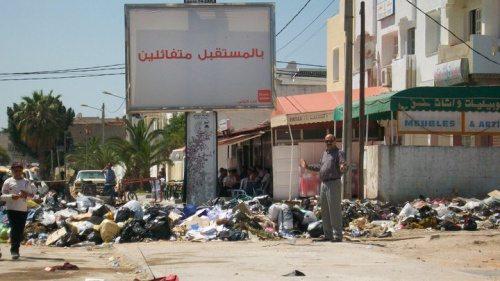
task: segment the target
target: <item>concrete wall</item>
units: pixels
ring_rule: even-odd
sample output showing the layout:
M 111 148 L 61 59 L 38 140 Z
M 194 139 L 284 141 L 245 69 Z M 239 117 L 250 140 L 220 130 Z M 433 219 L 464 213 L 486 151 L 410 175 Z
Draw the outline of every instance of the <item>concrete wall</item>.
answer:
M 500 148 L 496 147 L 467 148 L 463 147 L 436 147 L 392 146 L 368 146 L 366 150 L 367 162 L 367 179 L 365 187 L 365 196 L 372 199 L 377 198 L 381 200 L 393 202 L 402 202 L 416 198 L 420 195 L 427 197 L 446 197 L 457 196 L 483 198 L 489 192 L 500 187 Z

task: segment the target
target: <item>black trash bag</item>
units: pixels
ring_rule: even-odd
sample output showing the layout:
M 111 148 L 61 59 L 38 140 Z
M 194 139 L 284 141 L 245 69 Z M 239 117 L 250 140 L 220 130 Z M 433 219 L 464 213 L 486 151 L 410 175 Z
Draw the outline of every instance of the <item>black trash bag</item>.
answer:
M 91 217 L 90 217 L 88 221 L 94 224 L 95 225 L 100 225 L 104 219 L 103 217 L 99 217 L 93 216 Z
M 92 216 L 101 217 L 102 217 L 107 213 L 110 211 L 106 205 L 98 205 L 92 208 Z
M 302 222 L 304 219 L 304 214 L 301 210 L 297 208 L 293 208 L 292 210 L 293 220 L 293 229 L 298 231 L 303 232 L 307 231 L 307 225 L 303 225 Z
M 140 220 L 132 220 L 124 226 L 124 227 L 121 234 L 120 243 L 129 242 L 138 242 L 142 241 L 142 239 L 146 237 L 146 232 L 145 225 L 144 221 Z
M 133 212 L 129 209 L 125 207 L 120 207 L 117 211 L 114 218 L 115 222 L 123 222 L 128 220 L 129 219 L 134 217 L 134 212 Z
M 324 234 L 323 229 L 322 220 L 315 222 L 308 225 L 307 231 L 311 238 L 317 238 Z
M 272 198 L 268 195 L 261 195 L 263 196 L 259 196 L 255 197 L 264 208 L 268 209 L 273 203 L 273 202 Z
M 87 235 L 87 241 L 92 242 L 93 242 L 97 245 L 102 244 L 103 242 L 102 237 L 101 239 L 100 233 L 96 231 L 92 231 L 91 233 Z
M 222 240 L 233 241 L 242 241 L 247 239 L 248 238 L 248 234 L 247 233 L 242 231 L 243 230 L 235 229 L 232 229 L 228 230 L 222 231 L 218 234 L 218 238 Z
M 169 207 L 153 206 L 150 207 L 146 209 L 144 214 L 145 216 L 149 215 L 149 216 L 154 218 L 158 216 L 168 216 L 170 209 Z
M 426 205 L 417 210 L 420 212 L 416 215 L 421 219 L 432 217 L 436 217 L 437 216 L 437 212 L 436 211 L 432 209 L 430 205 Z
M 59 203 L 56 196 L 47 196 L 44 201 L 43 205 L 42 205 L 44 210 L 48 211 L 51 210 L 55 212 L 62 209 L 62 207 Z
M 474 231 L 478 230 L 477 229 L 477 224 L 474 218 L 466 217 L 464 221 L 463 228 L 463 230 Z
M 444 221 L 438 226 L 441 228 L 447 231 L 460 231 L 461 229 L 462 228 L 458 225 L 450 221 Z
M 146 223 L 145 227 L 147 231 L 148 235 L 147 236 L 153 239 L 162 239 L 166 240 L 170 239 L 171 233 L 169 224 L 168 219 L 169 218 L 165 216 L 163 217 L 157 217 L 153 220 L 150 221 Z

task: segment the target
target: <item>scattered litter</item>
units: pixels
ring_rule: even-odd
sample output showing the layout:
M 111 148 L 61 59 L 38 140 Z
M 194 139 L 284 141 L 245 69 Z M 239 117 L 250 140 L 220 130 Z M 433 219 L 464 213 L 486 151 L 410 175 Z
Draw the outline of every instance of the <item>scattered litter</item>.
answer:
M 307 276 L 304 273 L 298 270 L 295 270 L 291 272 L 282 276 L 286 277 L 301 276 Z
M 44 270 L 48 272 L 53 272 L 57 270 L 79 270 L 79 267 L 68 262 L 66 262 L 62 265 L 59 265 L 50 267 L 46 267 Z
M 179 281 L 179 279 L 177 275 L 167 275 L 169 276 L 162 277 L 151 279 L 151 281 Z

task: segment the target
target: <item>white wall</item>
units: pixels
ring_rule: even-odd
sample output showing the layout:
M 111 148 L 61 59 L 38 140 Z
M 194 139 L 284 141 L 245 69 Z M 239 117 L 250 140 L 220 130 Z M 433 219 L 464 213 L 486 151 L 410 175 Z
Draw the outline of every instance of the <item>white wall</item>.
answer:
M 273 199 L 278 200 L 284 200 L 289 198 L 290 188 L 291 190 L 291 198 L 293 199 L 298 197 L 299 193 L 299 160 L 300 150 L 298 144 L 293 146 L 274 146 L 272 150 L 273 160 Z M 290 182 L 290 171 L 292 176 L 291 183 Z
M 431 198 L 456 196 L 484 198 L 488 192 L 498 188 L 500 184 L 500 147 L 474 147 L 470 148 L 462 147 L 425 147 L 403 146 L 367 146 L 367 178 L 365 191 L 368 198 L 392 202 L 402 202 L 415 199 L 420 195 Z
M 474 49 L 481 53 L 489 58 L 494 61 L 500 62 L 500 53 L 499 49 L 500 43 L 500 39 L 489 36 L 479 35 L 471 35 L 471 44 Z M 495 73 L 500 74 L 500 66 L 489 61 L 482 56 L 472 51 L 471 57 L 471 61 L 472 69 L 470 69 L 470 72 L 475 74 L 488 73 Z M 494 49 L 498 50 L 493 54 L 492 50 L 496 50 Z

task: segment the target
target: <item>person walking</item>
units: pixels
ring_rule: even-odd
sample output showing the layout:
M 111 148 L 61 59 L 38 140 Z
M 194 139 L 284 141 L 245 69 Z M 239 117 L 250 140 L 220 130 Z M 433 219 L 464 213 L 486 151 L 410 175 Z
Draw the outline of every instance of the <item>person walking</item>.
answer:
M 342 191 L 341 176 L 347 169 L 347 165 L 344 152 L 339 149 L 336 145 L 336 139 L 331 133 L 325 136 L 326 149 L 324 152 L 320 161 L 319 172 L 321 183 L 320 199 L 322 220 L 324 233 L 324 238 L 317 241 L 323 241 L 342 242 L 342 216 L 341 201 Z M 311 169 L 313 165 L 309 166 L 304 160 L 301 160 L 301 165 L 305 168 Z
M 11 229 L 10 234 L 11 247 L 10 250 L 12 259 L 17 260 L 20 256 L 19 251 L 20 245 L 23 239 L 23 235 L 27 217 L 27 206 L 26 199 L 34 196 L 34 190 L 31 184 L 28 180 L 23 178 L 23 165 L 20 163 L 13 163 L 11 169 L 13 176 L 9 178 L 3 183 L 2 190 L 1 200 L 6 202 L 7 215 Z
M 116 175 L 112 167 L 112 163 L 108 163 L 102 172 L 104 173 L 105 179 L 104 192 L 106 195 L 111 197 L 112 202 L 114 202 L 115 198 Z

